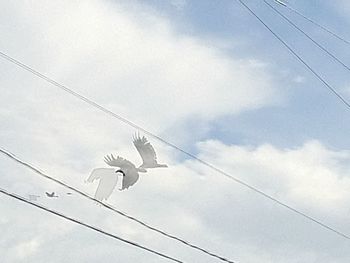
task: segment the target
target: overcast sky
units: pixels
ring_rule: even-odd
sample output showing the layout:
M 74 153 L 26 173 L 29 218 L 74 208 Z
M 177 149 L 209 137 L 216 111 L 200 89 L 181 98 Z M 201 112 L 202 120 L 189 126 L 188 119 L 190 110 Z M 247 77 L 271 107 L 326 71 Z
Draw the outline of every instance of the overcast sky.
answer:
M 234 176 L 350 236 L 350 142 L 348 138 L 350 111 L 236 1 L 169 0 L 121 1 L 106 0 L 68 1 L 0 1 L 0 50 L 150 131 L 209 162 Z M 168 164 L 169 168 L 149 170 L 136 184 L 126 191 L 115 190 L 108 202 L 117 208 L 168 232 L 237 262 L 246 263 L 348 263 L 350 259 L 349 241 L 285 209 L 148 136 L 157 153 L 160 162 Z M 51 175 L 93 196 L 98 183 L 89 184 L 85 182 L 93 168 L 107 167 L 102 158 L 108 154 L 120 155 L 138 165 L 142 162 L 132 143 L 132 137 L 136 130 L 90 106 L 5 60 L 0 59 L 0 146 Z M 5 196 L 0 196 L 0 262 L 10 263 L 77 262 L 167 262 L 161 258 L 68 222 Z M 150 231 L 74 194 L 67 195 L 68 190 L 42 178 L 4 156 L 0 156 L 0 187 L 28 198 L 30 194 L 41 196 L 37 202 L 128 239 L 188 262 L 220 262 L 215 259 Z M 330 83 L 346 98 L 350 100 L 349 72 L 331 59 L 267 8 L 262 1 L 246 0 L 247 4 L 278 33 Z M 344 0 L 329 1 L 313 0 L 308 1 L 288 0 L 290 5 L 348 39 L 350 22 L 350 3 Z M 280 6 L 276 6 L 344 62 L 350 64 L 350 47 Z M 58 193 L 59 198 L 46 198 L 45 191 Z

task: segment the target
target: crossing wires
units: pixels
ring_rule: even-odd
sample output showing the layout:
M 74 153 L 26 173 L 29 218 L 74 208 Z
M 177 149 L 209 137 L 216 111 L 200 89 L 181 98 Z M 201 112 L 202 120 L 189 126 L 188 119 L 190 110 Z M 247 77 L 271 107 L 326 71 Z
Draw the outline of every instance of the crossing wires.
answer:
M 318 27 L 324 31 L 328 33 L 334 37 L 348 45 L 350 45 L 350 41 L 347 40 L 343 37 L 329 29 L 322 25 L 310 18 L 305 15 L 299 11 L 293 8 L 289 5 L 286 3 L 279 0 L 276 0 L 274 1 L 282 6 L 283 6 L 289 10 L 294 13 Z
M 263 1 L 270 9 L 281 17 L 296 29 L 300 32 L 306 37 L 314 44 L 320 49 L 330 56 L 333 59 L 341 65 L 347 70 L 350 72 L 350 67 L 347 65 L 341 60 L 333 54 L 326 48 L 322 45 L 320 44 L 314 39 L 310 36 L 303 30 L 299 27 L 292 21 L 278 10 L 273 6 L 266 0 L 263 0 Z
M 252 9 L 241 0 L 237 0 L 244 8 L 262 24 L 275 38 L 285 46 L 290 53 L 310 71 L 319 81 L 323 83 L 325 87 L 331 91 L 350 111 L 350 103 L 330 84 L 307 63 L 295 50 L 274 31 L 255 13 Z

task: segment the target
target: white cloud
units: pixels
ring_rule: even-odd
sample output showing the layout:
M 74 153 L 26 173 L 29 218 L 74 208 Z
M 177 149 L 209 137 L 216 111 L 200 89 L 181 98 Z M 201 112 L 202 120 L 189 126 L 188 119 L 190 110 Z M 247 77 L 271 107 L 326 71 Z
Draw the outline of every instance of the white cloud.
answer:
M 350 157 L 349 152 L 345 151 L 339 152 L 335 152 L 326 148 L 320 143 L 316 141 L 311 141 L 307 143 L 302 147 L 295 149 L 285 149 L 281 150 L 270 145 L 263 145 L 257 148 L 244 147 L 238 146 L 228 146 L 216 141 L 210 141 L 200 145 L 203 158 L 211 160 L 219 166 L 225 166 L 229 165 L 228 168 L 234 174 L 245 174 L 246 181 L 252 180 L 262 189 L 269 189 L 269 191 L 277 191 L 276 194 L 282 197 L 290 199 L 299 206 L 314 206 L 315 209 L 342 209 L 346 208 L 350 195 L 350 179 L 346 175 L 349 168 L 345 163 Z
M 173 29 L 169 21 L 139 9 L 135 10 L 123 5 L 93 1 L 78 2 L 66 1 L 58 3 L 37 1 L 28 3 L 14 2 L 5 6 L 4 12 L 13 12 L 12 25 L 3 29 L 17 44 L 12 47 L 3 42 L 2 49 L 47 73 L 62 82 L 94 99 L 139 122 L 154 127 L 162 123 L 161 130 L 189 117 L 198 117 L 209 120 L 221 115 L 236 114 L 245 110 L 255 109 L 277 101 L 279 96 L 272 86 L 272 80 L 266 67 L 261 61 L 241 60 L 231 58 L 222 51 L 207 44 L 199 38 L 180 34 Z M 18 21 L 27 21 L 22 28 L 14 28 Z M 24 39 L 22 36 L 24 31 L 34 32 Z M 18 87 L 18 92 L 22 92 L 29 87 Z M 21 46 L 26 43 L 25 54 Z
M 208 44 L 199 37 L 188 36 L 175 31 L 168 19 L 157 17 L 153 11 L 135 4 L 89 1 L 80 2 L 72 1 L 49 2 L 45 1 L 4 2 L 0 11 L 1 33 L 0 48 L 117 112 L 158 133 L 183 125 L 190 119 L 212 120 L 219 116 L 233 114 L 270 105 L 279 101 L 280 95 L 273 87 L 273 81 L 266 63 L 253 59 L 239 60 L 229 56 L 223 51 Z M 345 263 L 350 256 L 341 240 L 336 236 L 308 223 L 192 161 L 179 161 L 170 149 L 152 140 L 161 161 L 170 164 L 170 169 L 153 171 L 141 177 L 139 182 L 128 191 L 114 193 L 110 203 L 157 226 L 240 262 L 329 262 L 331 258 Z M 131 143 L 132 130 L 22 71 L 0 62 L 3 71 L 0 118 L 2 125 L 0 143 L 55 176 L 92 194 L 96 185 L 83 184 L 92 168 L 104 165 L 102 156 L 111 152 L 119 154 L 136 163 L 140 161 Z M 270 145 L 256 147 L 227 145 L 217 141 L 207 141 L 199 144 L 199 155 L 225 170 L 279 198 L 342 229 L 347 230 L 349 194 L 349 179 L 343 175 L 349 172 L 349 153 L 333 151 L 319 143 L 312 141 L 297 149 L 280 149 Z M 27 246 L 32 255 L 27 262 L 68 262 L 110 261 L 116 258 L 121 262 L 156 262 L 154 257 L 110 240 L 44 215 L 39 216 L 30 209 L 19 208 L 14 202 L 0 202 L 5 219 L 0 219 L 6 230 L 0 239 L 0 258 L 5 255 L 3 262 L 22 262 L 13 258 L 12 251 Z M 1 158 L 2 185 L 23 194 L 54 190 L 61 196 L 56 202 L 43 198 L 39 200 L 51 207 L 70 214 L 139 242 L 183 258 L 190 262 L 213 262 L 211 259 L 168 241 L 77 197 L 67 197 L 64 190 Z M 196 123 L 192 130 L 180 133 L 188 139 L 208 124 Z M 80 253 L 83 245 L 86 253 Z M 11 252 L 2 255 L 3 250 Z
M 321 262 L 328 262 L 332 258 L 338 262 L 346 262 L 350 256 L 346 248 L 348 241 L 304 219 L 191 160 L 187 160 L 173 165 L 166 169 L 155 170 L 141 176 L 140 181 L 128 191 L 123 192 L 115 191 L 109 202 L 118 208 L 161 228 L 225 256 L 244 262 L 308 262 L 312 259 Z M 350 230 L 347 225 L 350 199 L 350 179 L 347 175 L 350 169 L 349 163 L 350 155 L 349 151 L 336 151 L 329 149 L 317 141 L 311 141 L 300 147 L 291 149 L 282 149 L 269 145 L 262 145 L 257 147 L 226 145 L 218 141 L 207 141 L 199 144 L 199 157 L 209 161 L 238 178 L 346 233 Z M 185 259 L 197 260 L 201 255 L 167 240 L 96 206 L 76 196 L 71 199 L 59 198 L 56 203 L 50 202 L 51 206 L 127 238 L 131 239 Z M 91 236 L 80 228 L 67 228 L 69 229 L 48 232 L 60 251 L 64 251 L 65 243 L 57 244 L 58 240 L 74 236 L 74 241 L 83 244 L 89 243 Z M 101 245 L 94 254 L 91 250 L 88 256 L 92 259 L 112 259 L 113 241 L 101 238 Z M 44 243 L 47 237 L 44 229 L 38 225 L 34 233 L 39 233 Z M 126 247 L 126 251 L 118 253 L 118 258 L 126 260 L 132 250 Z M 154 258 L 150 254 L 144 258 L 144 262 L 153 262 Z M 77 251 L 72 250 L 70 255 L 73 259 L 78 257 Z M 212 259 L 203 256 L 203 262 L 211 262 Z M 143 254 L 134 254 L 136 260 Z M 15 238 L 14 232 L 6 232 Z M 57 168 L 56 174 L 60 174 L 61 169 Z M 32 176 L 26 174 L 25 181 Z M 35 175 L 32 182 L 38 182 Z M 76 174 L 72 168 L 70 174 Z M 88 189 L 83 185 L 79 185 L 83 189 Z M 55 189 L 59 193 L 65 190 Z M 15 211 L 7 214 L 16 215 Z M 31 226 L 24 224 L 23 228 Z M 106 251 L 103 256 L 100 251 Z M 92 187 L 88 192 L 93 193 Z M 258 258 L 253 254 L 260 254 Z
M 14 255 L 16 256 L 18 260 L 24 260 L 29 257 L 36 253 L 40 245 L 40 242 L 37 240 L 36 239 L 32 239 L 32 240 L 18 244 L 16 245 L 15 250 L 14 252 L 13 250 Z

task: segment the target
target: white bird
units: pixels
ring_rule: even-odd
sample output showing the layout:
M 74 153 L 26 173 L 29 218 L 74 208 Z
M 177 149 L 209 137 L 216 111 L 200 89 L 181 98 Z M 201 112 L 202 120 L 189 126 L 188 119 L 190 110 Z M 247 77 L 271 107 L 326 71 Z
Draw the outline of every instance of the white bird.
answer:
M 158 163 L 155 151 L 153 147 L 143 135 L 142 139 L 139 135 L 134 135 L 133 140 L 134 145 L 139 153 L 143 161 L 142 165 L 137 167 L 131 162 L 119 156 L 118 155 L 116 159 L 112 154 L 104 157 L 104 162 L 110 166 L 121 168 L 118 170 L 111 168 L 97 168 L 92 171 L 87 181 L 88 182 L 92 182 L 97 179 L 99 180 L 99 184 L 95 194 L 95 199 L 100 201 L 107 200 L 112 193 L 116 186 L 118 181 L 118 177 L 117 173 L 119 172 L 123 174 L 122 185 L 121 190 L 127 189 L 138 181 L 139 177 L 139 172 L 146 173 L 148 168 L 167 167 L 167 165 Z
M 136 166 L 131 162 L 119 156 L 118 155 L 116 159 L 112 154 L 109 157 L 108 155 L 104 158 L 106 163 L 111 166 L 118 167 L 121 169 L 117 171 L 123 172 L 123 176 L 122 187 L 120 190 L 128 189 L 128 188 L 136 183 L 139 178 L 139 172 L 146 172 L 146 170 L 141 168 L 136 168 Z
M 169 167 L 165 164 L 160 164 L 157 162 L 157 158 L 156 153 L 153 147 L 144 135 L 142 138 L 138 135 L 134 135 L 133 139 L 133 143 L 140 155 L 143 161 L 143 164 L 138 168 L 141 169 L 153 168 L 164 167 Z
M 87 178 L 87 182 L 92 182 L 96 180 L 99 180 L 99 184 L 95 193 L 95 199 L 100 201 L 107 200 L 112 193 L 117 184 L 118 180 L 118 177 L 117 172 L 120 172 L 120 170 L 116 171 L 115 169 L 111 168 L 95 168 L 91 173 L 88 179 Z

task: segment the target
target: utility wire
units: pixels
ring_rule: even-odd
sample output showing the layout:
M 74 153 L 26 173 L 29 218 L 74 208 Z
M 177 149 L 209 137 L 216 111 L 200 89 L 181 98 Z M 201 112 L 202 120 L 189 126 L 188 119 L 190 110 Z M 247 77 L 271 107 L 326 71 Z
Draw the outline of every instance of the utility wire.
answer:
M 248 6 L 241 0 L 237 0 L 244 8 L 248 10 L 250 14 L 254 16 L 258 21 L 280 41 L 294 56 L 310 71 L 329 89 L 350 109 L 350 104 L 333 88 L 316 72 L 312 68 L 309 64 L 304 61 L 301 56 L 298 55 L 280 36 L 276 33 Z M 276 199 L 271 196 L 265 196 L 268 198 L 296 213 L 325 228 L 349 240 L 350 240 L 350 236 L 339 231 L 314 218 L 309 216 L 304 213 L 299 211 L 292 207 L 283 203 Z M 266 195 L 259 190 L 256 190 L 261 192 L 260 195 Z
M 288 5 L 287 3 L 279 1 L 280 0 L 275 0 L 275 2 L 285 7 L 294 13 L 310 22 L 316 26 L 320 28 L 333 36 L 338 39 L 349 45 L 350 45 L 350 42 L 344 38 L 333 32 L 327 28 L 316 22 L 310 18 L 306 16 L 300 12 Z
M 7 190 L 0 188 L 0 193 L 1 193 L 17 200 L 25 203 L 42 210 L 55 215 L 64 219 L 80 225 L 92 230 L 93 230 L 103 235 L 108 236 L 112 238 L 128 244 L 133 246 L 147 251 L 151 253 L 167 259 L 175 262 L 182 263 L 184 262 L 177 259 L 159 252 L 137 243 L 120 237 L 88 224 L 81 221 L 68 216 L 56 211 L 50 209 L 36 203 L 34 203 L 16 194 L 8 192 Z
M 253 15 L 260 23 L 264 25 L 264 27 L 274 35 L 288 50 L 294 56 L 317 78 L 335 95 L 350 109 L 350 104 L 346 99 L 342 97 L 342 95 L 337 92 L 331 85 L 318 74 L 307 62 L 290 47 L 284 40 L 267 25 L 258 15 L 241 0 L 237 0 L 241 5 L 249 11 L 249 13 Z
M 105 113 L 138 130 L 177 150 L 182 153 L 195 160 L 214 171 L 243 186 L 266 198 L 287 209 L 317 224 L 322 227 L 335 233 L 338 235 L 350 240 L 350 236 L 347 235 L 298 210 L 277 199 L 270 195 L 222 170 L 208 162 L 203 160 L 191 153 L 160 137 L 125 118 L 113 112 L 93 101 L 80 94 L 57 82 L 37 71 L 13 58 L 0 51 L 0 56 L 14 64 L 30 72 L 40 78 L 59 88 L 81 100 Z M 295 56 L 329 88 L 345 104 L 350 108 L 350 104 L 344 99 L 324 80 L 300 57 L 279 37 L 258 17 L 253 13 L 255 17 L 267 27 Z M 238 1 L 252 12 L 244 3 L 239 0 Z
M 47 174 L 41 171 L 37 168 L 30 164 L 21 160 L 13 154 L 1 148 L 0 147 L 0 152 L 10 158 L 14 161 L 28 168 L 37 174 L 58 184 L 86 198 L 90 200 L 98 203 L 104 207 L 120 215 L 141 225 L 168 238 L 175 240 L 189 247 L 200 251 L 208 255 L 216 258 L 222 261 L 230 263 L 234 263 L 235 262 L 223 257 L 213 253 L 205 249 L 191 243 L 173 235 L 167 233 L 140 220 L 117 209 L 108 204 L 102 202 L 79 190 L 59 180 L 54 178 Z
M 349 71 L 350 71 L 350 67 L 334 55 L 326 48 L 320 44 L 315 40 L 299 27 L 292 21 L 273 6 L 267 1 L 265 0 L 263 0 L 264 3 L 276 13 L 280 16 L 296 29 L 309 39 L 311 41 L 319 48 L 329 55 L 332 58 L 340 64 L 346 69 Z

